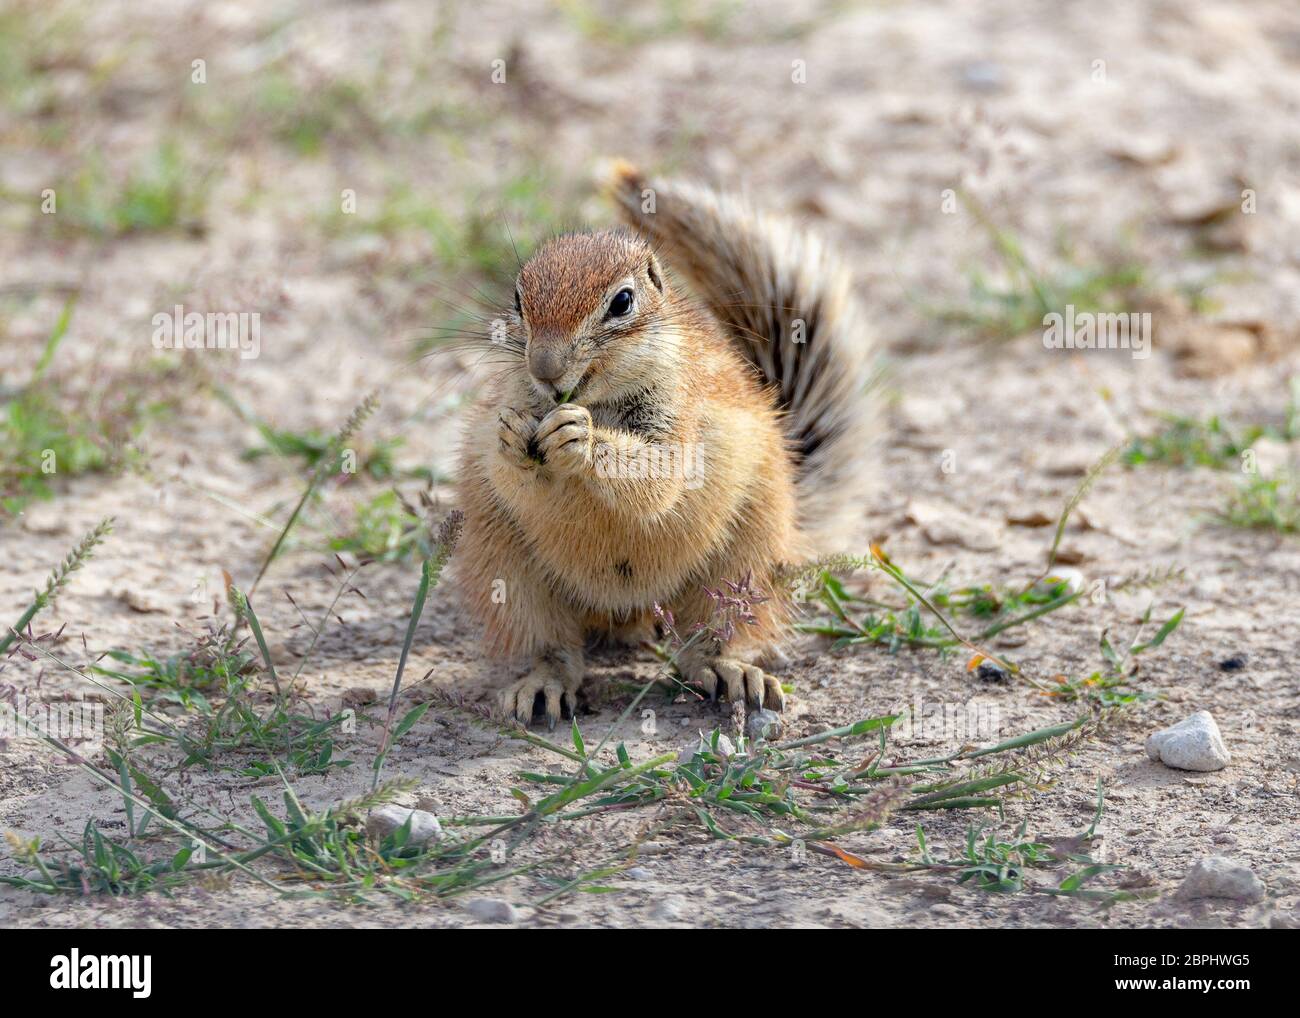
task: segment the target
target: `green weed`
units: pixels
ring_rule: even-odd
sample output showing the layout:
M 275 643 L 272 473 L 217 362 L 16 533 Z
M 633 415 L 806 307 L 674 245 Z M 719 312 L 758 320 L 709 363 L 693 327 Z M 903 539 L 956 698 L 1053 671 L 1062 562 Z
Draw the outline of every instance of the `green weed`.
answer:
M 97 157 L 93 157 L 71 181 L 58 191 L 58 211 L 52 218 L 56 226 L 103 236 L 120 236 L 135 233 L 173 231 L 202 233 L 211 177 L 185 160 L 177 143 L 165 142 L 120 176 L 112 174 Z
M 1262 439 L 1284 444 L 1300 440 L 1300 378 L 1291 379 L 1291 393 L 1280 423 L 1229 424 L 1216 414 L 1203 420 L 1175 415 L 1163 415 L 1164 427 L 1146 436 L 1134 436 L 1125 452 L 1124 461 L 1131 466 L 1154 464 L 1183 467 L 1200 466 L 1221 470 L 1242 470 L 1250 476 L 1230 490 L 1217 514 L 1218 521 L 1233 526 L 1289 533 L 1300 531 L 1300 491 L 1293 466 L 1280 469 L 1270 476 L 1260 475 L 1252 447 Z
M 988 825 L 971 823 L 968 827 L 962 855 L 953 857 L 937 857 L 929 846 L 922 825 L 916 828 L 918 858 L 916 864 L 899 868 L 933 870 L 954 873 L 958 881 L 987 892 L 1013 893 L 1028 890 L 1049 895 L 1078 897 L 1110 904 L 1150 896 L 1151 892 L 1136 893 L 1122 887 L 1102 889 L 1084 886 L 1099 876 L 1124 871 L 1123 865 L 1099 863 L 1089 852 L 1104 808 L 1103 788 L 1099 779 L 1097 811 L 1090 826 L 1079 835 L 1047 842 L 1026 837 L 1029 820 L 1022 821 L 1008 841 L 1000 840 Z M 1069 866 L 1073 870 L 1056 884 L 1046 886 L 1029 882 L 1026 878 L 1035 871 L 1055 871 Z
M 998 282 L 980 268 L 970 270 L 970 300 L 961 307 L 931 308 L 931 312 L 941 319 L 974 330 L 978 335 L 993 339 L 1012 339 L 1043 328 L 1045 316 L 1054 313 L 1063 314 L 1068 304 L 1078 313 L 1127 313 L 1143 302 L 1153 287 L 1143 267 L 1133 260 L 1092 266 L 1076 264 L 1067 249 L 1059 250 L 1056 261 L 1046 267 L 1034 265 L 1014 231 L 997 224 L 988 210 L 970 193 L 959 194 L 964 206 L 986 233 L 998 266 Z
M 122 650 L 109 651 L 106 657 L 131 670 L 93 666 L 96 673 L 127 683 L 136 688 L 147 698 L 207 712 L 213 710 L 207 696 L 212 694 L 227 695 L 256 668 L 254 655 L 244 647 L 248 639 L 238 639 L 229 625 L 208 620 L 207 627 L 191 650 L 160 658 L 149 655 L 138 656 Z
M 1098 642 L 1104 667 L 1083 678 L 1072 678 L 1062 675 L 1055 676 L 1058 687 L 1051 694 L 1067 701 L 1083 699 L 1091 700 L 1104 708 L 1126 705 L 1150 698 L 1151 694 L 1136 688 L 1133 681 L 1138 671 L 1137 657 L 1147 651 L 1160 646 L 1180 625 L 1184 616 L 1184 609 L 1180 609 L 1162 623 L 1149 641 L 1141 638 L 1142 629 L 1150 623 L 1152 607 L 1148 606 L 1137 631 L 1121 653 L 1112 643 L 1107 629 L 1103 631 Z
M 1222 521 L 1230 525 L 1250 529 L 1265 529 L 1287 534 L 1300 533 L 1300 481 L 1292 471 L 1285 471 L 1271 477 L 1257 476 L 1234 488 L 1219 515 Z
M 0 513 L 16 515 L 32 501 L 53 498 L 58 478 L 112 472 L 134 464 L 138 459 L 135 444 L 150 423 L 165 416 L 175 407 L 179 367 L 173 363 L 154 361 L 133 372 L 117 373 L 87 386 L 52 370 L 58 350 L 67 333 L 76 301 L 69 299 L 52 330 L 28 382 L 17 389 L 0 389 Z

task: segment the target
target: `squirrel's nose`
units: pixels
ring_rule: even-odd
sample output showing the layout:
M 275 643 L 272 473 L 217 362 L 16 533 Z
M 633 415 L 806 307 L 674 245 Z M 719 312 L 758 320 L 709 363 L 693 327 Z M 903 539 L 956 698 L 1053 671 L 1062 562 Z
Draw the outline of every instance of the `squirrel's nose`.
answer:
M 562 377 L 566 368 L 565 360 L 560 352 L 552 348 L 537 346 L 533 346 L 528 353 L 528 367 L 532 376 L 540 382 L 553 382 Z

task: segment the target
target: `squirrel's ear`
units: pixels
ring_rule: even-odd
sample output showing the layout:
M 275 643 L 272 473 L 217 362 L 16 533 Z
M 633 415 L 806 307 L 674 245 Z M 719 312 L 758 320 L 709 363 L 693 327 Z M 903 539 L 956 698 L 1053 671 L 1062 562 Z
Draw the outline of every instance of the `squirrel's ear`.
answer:
M 653 286 L 662 293 L 664 289 L 660 267 L 655 255 L 651 253 L 648 258 L 647 269 L 648 278 Z

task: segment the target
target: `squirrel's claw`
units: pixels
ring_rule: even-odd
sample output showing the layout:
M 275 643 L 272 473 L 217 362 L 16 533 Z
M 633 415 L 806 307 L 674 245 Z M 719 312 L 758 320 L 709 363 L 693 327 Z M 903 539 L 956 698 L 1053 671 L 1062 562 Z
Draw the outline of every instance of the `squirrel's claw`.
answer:
M 777 679 L 755 665 L 729 658 L 718 657 L 699 664 L 688 670 L 687 682 L 707 694 L 716 703 L 720 691 L 724 692 L 728 701 L 733 703 L 745 701 L 752 706 L 781 711 L 784 707 L 784 694 Z
M 529 444 L 533 437 L 537 423 L 536 419 L 515 409 L 508 408 L 502 410 L 498 416 L 498 438 L 500 454 L 508 461 L 521 468 L 535 468 L 538 462 L 529 456 Z
M 533 720 L 535 703 L 539 694 L 543 696 L 545 717 L 549 729 L 553 731 L 567 707 L 570 717 L 575 715 L 577 686 L 569 682 L 555 669 L 544 664 L 535 668 L 522 678 L 506 687 L 500 694 L 499 701 L 502 712 L 527 728 Z
M 561 472 L 573 472 L 591 464 L 593 457 L 592 419 L 589 411 L 584 407 L 574 404 L 562 404 L 554 409 L 538 424 L 534 440 L 541 460 L 546 466 Z

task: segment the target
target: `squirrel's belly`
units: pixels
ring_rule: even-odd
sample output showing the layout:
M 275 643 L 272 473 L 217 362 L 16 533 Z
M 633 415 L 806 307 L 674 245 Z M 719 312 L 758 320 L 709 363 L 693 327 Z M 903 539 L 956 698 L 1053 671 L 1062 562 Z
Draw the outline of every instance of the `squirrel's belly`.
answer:
M 557 592 L 578 607 L 599 612 L 630 613 L 651 608 L 655 602 L 664 602 L 683 589 L 702 562 L 706 561 L 727 532 L 724 524 L 692 511 L 688 499 L 676 507 L 678 511 L 655 520 L 640 520 L 612 511 L 585 492 L 575 491 L 570 498 L 550 499 L 543 511 L 530 514 L 523 524 L 531 550 L 544 570 L 555 581 Z

